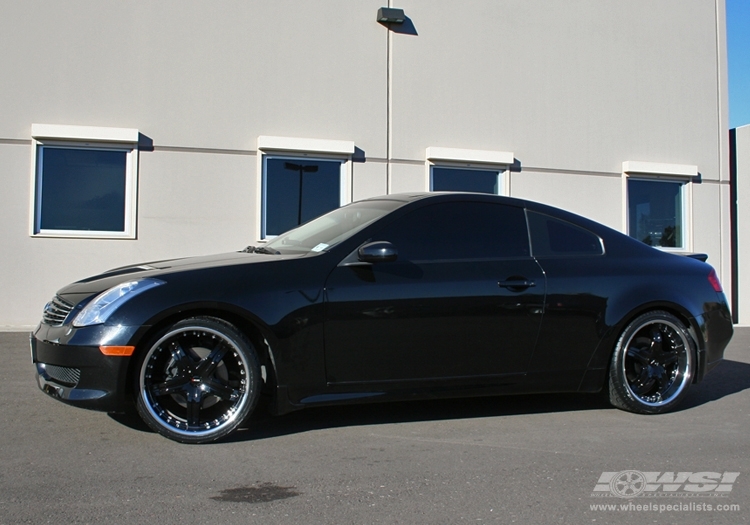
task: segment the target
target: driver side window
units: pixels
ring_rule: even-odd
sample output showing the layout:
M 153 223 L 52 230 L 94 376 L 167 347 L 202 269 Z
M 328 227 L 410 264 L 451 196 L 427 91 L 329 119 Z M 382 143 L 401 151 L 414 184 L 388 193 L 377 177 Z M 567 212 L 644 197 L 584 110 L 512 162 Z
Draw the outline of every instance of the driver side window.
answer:
M 424 262 L 530 257 L 530 250 L 525 216 L 522 208 L 500 204 L 480 202 L 446 202 L 429 205 L 414 210 L 388 226 L 372 239 L 390 241 L 399 251 L 399 261 Z

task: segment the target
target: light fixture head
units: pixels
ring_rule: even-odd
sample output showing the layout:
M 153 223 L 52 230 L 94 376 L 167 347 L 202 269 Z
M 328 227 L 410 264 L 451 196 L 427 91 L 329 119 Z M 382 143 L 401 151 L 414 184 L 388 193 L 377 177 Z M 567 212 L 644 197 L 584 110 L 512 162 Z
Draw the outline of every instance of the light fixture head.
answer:
M 378 11 L 377 17 L 377 21 L 381 23 L 391 23 L 400 24 L 404 23 L 406 17 L 403 9 L 392 8 L 386 7 L 381 7 Z

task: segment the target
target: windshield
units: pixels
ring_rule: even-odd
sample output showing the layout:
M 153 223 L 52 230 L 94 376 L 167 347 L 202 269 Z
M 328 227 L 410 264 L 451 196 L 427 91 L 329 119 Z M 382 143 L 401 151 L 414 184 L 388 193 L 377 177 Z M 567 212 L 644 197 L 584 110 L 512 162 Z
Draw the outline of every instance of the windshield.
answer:
M 265 253 L 299 253 L 322 252 L 339 243 L 390 212 L 404 204 L 403 202 L 387 200 L 369 200 L 355 203 L 339 208 L 299 226 L 274 238 L 260 248 L 256 248 L 256 252 Z

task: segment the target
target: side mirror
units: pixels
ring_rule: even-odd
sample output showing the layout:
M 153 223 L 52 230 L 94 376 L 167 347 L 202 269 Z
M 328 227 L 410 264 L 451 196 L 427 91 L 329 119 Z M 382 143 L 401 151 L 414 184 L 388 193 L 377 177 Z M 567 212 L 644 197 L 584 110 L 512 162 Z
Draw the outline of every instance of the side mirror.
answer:
M 398 256 L 398 251 L 390 242 L 384 241 L 377 241 L 366 244 L 359 248 L 358 253 L 358 258 L 360 262 L 373 263 L 392 262 L 396 260 Z

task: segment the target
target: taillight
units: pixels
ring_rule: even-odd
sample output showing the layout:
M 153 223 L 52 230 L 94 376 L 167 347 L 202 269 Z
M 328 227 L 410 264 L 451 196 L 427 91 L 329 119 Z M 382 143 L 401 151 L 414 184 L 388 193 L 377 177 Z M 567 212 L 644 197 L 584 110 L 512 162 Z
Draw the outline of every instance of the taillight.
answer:
M 715 291 L 720 293 L 723 292 L 723 289 L 719 279 L 714 269 L 712 269 L 708 276 L 708 280 L 711 285 Z

